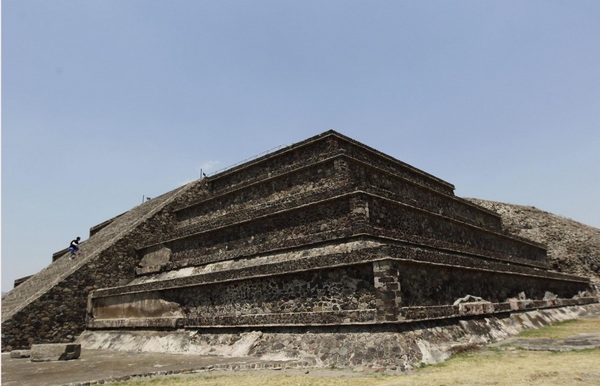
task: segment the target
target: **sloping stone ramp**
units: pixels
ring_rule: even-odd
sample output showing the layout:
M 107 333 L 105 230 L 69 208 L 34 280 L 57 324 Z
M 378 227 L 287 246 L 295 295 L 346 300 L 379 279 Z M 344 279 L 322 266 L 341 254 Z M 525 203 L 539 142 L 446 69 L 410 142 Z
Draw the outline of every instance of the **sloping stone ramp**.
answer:
M 2 325 L 3 335 L 10 334 L 11 329 L 22 327 L 23 320 L 12 321 L 20 313 L 33 313 L 37 310 L 28 310 L 34 302 L 62 283 L 64 292 L 78 292 L 78 297 L 86 301 L 88 291 L 94 287 L 105 287 L 109 284 L 116 285 L 116 283 L 110 283 L 110 276 L 120 276 L 113 272 L 99 272 L 84 280 L 86 287 L 80 289 L 76 283 L 70 284 L 75 274 L 86 265 L 93 268 L 93 264 L 103 251 L 114 245 L 195 184 L 193 182 L 135 207 L 117 218 L 110 224 L 93 235 L 81 244 L 81 249 L 75 259 L 69 261 L 68 252 L 23 283 L 6 294 L 2 299 Z M 81 331 L 84 327 L 82 323 L 75 331 L 70 331 L 70 335 Z M 5 350 L 4 343 L 5 336 L 3 336 L 3 350 Z M 129 280 L 134 277 L 133 272 Z M 20 347 L 10 347 L 15 349 Z

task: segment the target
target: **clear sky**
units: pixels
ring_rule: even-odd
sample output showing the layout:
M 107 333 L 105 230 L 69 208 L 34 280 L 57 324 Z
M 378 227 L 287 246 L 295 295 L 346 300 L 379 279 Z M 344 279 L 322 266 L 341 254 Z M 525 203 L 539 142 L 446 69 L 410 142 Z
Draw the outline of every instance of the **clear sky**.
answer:
M 13 280 L 39 271 L 76 236 L 87 239 L 90 228 L 141 203 L 143 196 L 157 196 L 199 177 L 201 168 L 210 173 L 281 144 L 292 144 L 331 128 L 456 185 L 456 195 L 534 206 L 600 228 L 600 1 L 367 1 L 83 0 L 2 0 L 2 292 L 12 288 Z

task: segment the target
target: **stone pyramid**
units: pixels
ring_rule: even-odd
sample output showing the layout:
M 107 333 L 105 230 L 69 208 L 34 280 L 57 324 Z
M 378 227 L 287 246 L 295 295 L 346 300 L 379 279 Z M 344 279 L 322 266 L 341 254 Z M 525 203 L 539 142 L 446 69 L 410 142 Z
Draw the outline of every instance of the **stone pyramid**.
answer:
M 126 333 L 131 341 L 148 339 L 152 332 L 159 337 L 185 331 L 190 340 L 217 340 L 233 332 L 264 339 L 278 340 L 268 330 L 302 335 L 311 328 L 321 335 L 350 328 L 360 328 L 362 333 L 403 328 L 413 323 L 443 321 L 597 302 L 586 278 L 551 271 L 543 245 L 502 232 L 499 215 L 454 195 L 453 185 L 333 131 L 329 131 L 178 189 L 131 210 L 104 227 L 84 244 L 85 256 L 73 266 L 61 258 L 5 296 L 2 302 L 3 349 L 27 347 L 30 343 L 71 340 L 87 328 L 87 341 L 115 348 Z

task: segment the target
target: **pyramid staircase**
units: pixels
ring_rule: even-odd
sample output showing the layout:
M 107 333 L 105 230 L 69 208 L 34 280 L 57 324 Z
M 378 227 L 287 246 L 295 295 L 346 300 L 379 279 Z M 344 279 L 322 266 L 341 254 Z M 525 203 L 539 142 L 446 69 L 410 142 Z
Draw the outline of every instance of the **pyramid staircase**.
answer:
M 197 182 L 193 182 L 141 204 L 115 219 L 108 225 L 83 242 L 76 258 L 70 261 L 68 252 L 31 277 L 27 280 L 10 291 L 2 299 L 2 325 L 4 336 L 8 335 L 13 324 L 19 325 L 15 317 L 22 313 L 36 312 L 29 309 L 38 300 L 60 284 L 69 288 L 69 281 L 78 275 L 78 271 L 83 267 L 93 263 L 103 251 L 112 246 L 150 218 Z M 105 283 L 92 283 L 93 279 L 87 283 L 92 287 L 104 287 Z M 87 298 L 87 293 L 81 293 L 79 297 Z M 5 345 L 5 340 L 3 336 L 3 348 Z M 133 279 L 133 274 L 129 279 Z

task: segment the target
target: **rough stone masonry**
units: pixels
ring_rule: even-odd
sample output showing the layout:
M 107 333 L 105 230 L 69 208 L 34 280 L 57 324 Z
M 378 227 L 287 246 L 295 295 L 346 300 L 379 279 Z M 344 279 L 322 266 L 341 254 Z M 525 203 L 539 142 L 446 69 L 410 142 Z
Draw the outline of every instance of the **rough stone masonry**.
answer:
M 28 347 L 32 343 L 69 341 L 86 329 L 87 345 L 119 335 L 118 341 L 133 343 L 142 336 L 186 336 L 179 346 L 182 352 L 212 344 L 216 352 L 226 352 L 223 347 L 244 346 L 243 353 L 262 357 L 310 357 L 321 363 L 341 363 L 355 366 L 382 363 L 404 366 L 408 353 L 391 348 L 374 354 L 360 339 L 350 346 L 342 344 L 348 337 L 376 337 L 382 342 L 410 340 L 420 324 L 448 326 L 474 318 L 501 317 L 529 310 L 585 305 L 598 302 L 587 278 L 552 271 L 543 245 L 503 232 L 499 215 L 454 195 L 455 186 L 331 130 L 283 149 L 172 191 L 105 223 L 83 244 L 84 258 L 71 265 L 62 257 L 49 266 L 58 279 L 42 270 L 3 298 L 2 350 Z M 469 295 L 482 299 L 474 302 L 454 302 Z M 166 349 L 154 343 L 136 349 Z

